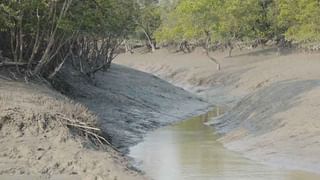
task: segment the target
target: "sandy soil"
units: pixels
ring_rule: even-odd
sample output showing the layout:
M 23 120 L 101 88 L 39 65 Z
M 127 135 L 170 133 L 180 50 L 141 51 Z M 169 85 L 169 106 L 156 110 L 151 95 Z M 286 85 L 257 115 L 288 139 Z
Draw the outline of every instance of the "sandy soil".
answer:
M 228 108 L 227 113 L 222 117 L 215 119 L 211 122 L 218 131 L 224 135 L 220 140 L 228 148 L 243 153 L 244 156 L 266 163 L 287 168 L 298 169 L 320 173 L 320 84 L 320 54 L 307 54 L 287 52 L 280 56 L 276 55 L 275 48 L 253 50 L 235 51 L 233 57 L 227 58 L 225 52 L 217 52 L 213 54 L 222 64 L 222 71 L 216 71 L 216 65 L 207 58 L 202 50 L 198 49 L 191 54 L 171 53 L 163 49 L 151 54 L 143 54 L 139 53 L 122 55 L 117 58 L 116 63 L 154 74 L 174 84 L 199 95 L 210 102 Z
M 67 117 L 80 120 L 93 126 L 97 118 L 82 105 L 74 103 L 62 95 L 43 85 L 30 84 L 8 81 L 0 79 L 0 180 L 9 180 L 13 179 L 17 180 L 52 179 L 108 179 L 112 180 L 119 179 L 145 179 L 141 175 L 128 169 L 126 159 L 110 148 L 104 150 L 98 149 L 87 139 L 81 136 L 74 130 L 70 129 L 63 125 L 58 119 L 58 114 L 62 114 Z
M 183 89 L 176 87 L 152 75 L 114 64 L 111 69 L 103 73 L 97 73 L 93 80 L 81 75 L 67 64 L 57 76 L 52 85 L 55 89 L 46 85 L 13 81 L 1 75 L 0 79 L 0 179 L 9 180 L 32 179 L 79 179 L 98 180 L 102 179 L 119 180 L 132 180 L 137 179 L 141 180 L 147 179 L 137 172 L 133 171 L 128 159 L 123 154 L 127 152 L 128 147 L 139 142 L 147 132 L 158 127 L 170 124 L 185 118 L 207 112 L 209 104 Z M 99 134 L 107 139 L 113 146 L 106 146 L 102 149 L 98 147 L 99 141 L 91 136 L 86 135 L 75 126 L 65 126 L 71 121 L 81 122 L 75 125 L 95 127 L 100 129 Z M 64 95 L 60 94 L 56 90 L 61 91 Z
M 173 123 L 179 120 L 205 112 L 209 108 L 209 104 L 188 92 L 172 85 L 154 76 L 118 65 L 114 65 L 108 72 L 97 74 L 94 80 L 87 78 L 73 70 L 70 66 L 66 65 L 63 70 L 54 81 L 53 86 L 65 95 L 59 93 L 53 89 L 43 85 L 6 80 L 4 76 L 0 76 L 0 179 L 24 179 L 88 179 L 132 180 L 137 179 L 141 180 L 146 178 L 131 169 L 130 161 L 122 154 L 127 152 L 128 147 L 142 140 L 144 134 L 155 128 Z M 96 139 L 89 138 L 73 126 L 67 127 L 64 123 L 63 118 L 76 120 L 89 126 L 101 129 L 100 135 L 104 137 L 112 144 L 112 149 L 109 145 L 102 149 L 98 148 L 94 143 L 99 143 Z M 122 152 L 115 152 L 114 148 Z

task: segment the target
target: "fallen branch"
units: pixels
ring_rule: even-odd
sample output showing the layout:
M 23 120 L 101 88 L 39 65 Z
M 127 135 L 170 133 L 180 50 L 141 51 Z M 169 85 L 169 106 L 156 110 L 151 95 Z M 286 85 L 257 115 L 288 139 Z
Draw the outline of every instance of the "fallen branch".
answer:
M 96 138 L 101 144 L 102 145 L 104 144 L 100 141 L 102 140 L 107 144 L 111 146 L 111 143 L 106 140 L 106 139 L 101 136 L 100 136 L 95 133 L 89 132 L 91 131 L 84 130 L 85 132 L 89 134 L 95 136 L 93 137 L 97 137 Z
M 11 81 L 9 80 L 13 80 L 5 76 L 0 75 L 0 78 L 6 80 Z
M 69 126 L 79 127 L 80 128 L 93 130 L 98 131 L 102 131 L 100 129 L 96 128 L 95 128 L 88 126 L 79 125 L 74 123 L 75 124 L 69 123 L 64 123 Z
M 97 141 L 102 145 L 108 144 L 106 145 L 108 145 L 115 150 L 118 151 L 116 148 L 112 147 L 111 143 L 103 137 L 101 136 L 97 133 L 94 131 L 100 132 L 102 131 L 98 128 L 92 127 L 83 122 L 80 121 L 75 119 L 68 118 L 64 115 L 59 113 L 57 113 L 57 115 L 59 118 L 61 124 L 65 126 L 74 128 L 82 132 L 88 136 L 90 136 Z
M 73 120 L 69 118 L 67 118 L 64 116 L 60 114 L 56 114 L 59 116 L 60 116 L 60 118 L 66 121 L 67 121 L 69 122 L 65 123 L 64 124 L 77 127 L 85 129 L 93 130 L 97 131 L 101 131 L 101 130 L 97 128 L 91 127 L 84 123 L 77 120 Z
M 87 124 L 80 121 L 76 121 L 69 118 L 65 117 L 65 115 L 58 113 L 57 114 L 58 116 L 63 119 L 72 123 L 78 123 L 84 125 L 85 125 Z
M 0 62 L 0 67 L 13 66 L 27 66 L 27 63 L 17 62 Z

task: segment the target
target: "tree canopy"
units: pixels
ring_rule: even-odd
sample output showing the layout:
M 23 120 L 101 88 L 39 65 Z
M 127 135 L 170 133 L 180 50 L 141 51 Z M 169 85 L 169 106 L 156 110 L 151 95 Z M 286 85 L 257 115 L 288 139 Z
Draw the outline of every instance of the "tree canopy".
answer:
M 317 0 L 199 0 L 195 1 L 189 0 L 180 0 L 176 6 L 162 18 L 162 24 L 156 33 L 157 41 L 164 42 L 182 41 L 186 40 L 191 41 L 200 41 L 209 35 L 212 42 L 218 42 L 233 48 L 232 43 L 236 41 L 251 41 L 259 39 L 263 39 L 267 40 L 276 39 L 283 36 L 288 40 L 300 42 L 315 42 L 319 41 L 320 19 L 320 2 Z
M 89 0 L 35 0 L 13 1 L 2 0 L 0 3 L 0 51 L 2 52 L 0 58 L 0 67 L 6 66 L 18 66 L 25 71 L 26 76 L 53 76 L 61 67 L 67 59 L 73 59 L 75 64 L 80 67 L 81 71 L 89 75 L 110 65 L 116 54 L 116 50 L 123 40 L 129 33 L 133 32 L 136 26 L 134 21 L 136 14 L 137 6 L 134 0 L 97 0 L 93 1 Z
M 237 42 L 265 42 L 271 39 L 282 45 L 284 41 L 298 43 L 320 43 L 320 0 L 314 0 L 185 0 L 56 0 L 0 0 L 0 67 L 19 67 L 27 77 L 38 76 L 52 77 L 58 72 L 66 61 L 71 59 L 74 66 L 83 74 L 91 75 L 100 70 L 107 69 L 112 61 L 119 52 L 119 48 L 125 39 L 139 35 L 140 39 L 146 41 L 150 49 L 155 50 L 158 42 L 182 44 L 189 50 L 188 42 L 204 47 L 208 51 L 220 46 L 229 49 L 229 55 Z
M 137 27 L 136 31 L 138 34 L 142 34 L 142 37 L 146 37 L 145 38 L 148 43 L 149 48 L 150 47 L 152 51 L 155 51 L 156 45 L 156 41 L 154 37 L 155 32 L 159 27 L 161 23 L 160 13 L 160 9 L 158 5 L 152 1 L 147 1 L 140 5 L 139 14 L 136 18 L 135 20 Z
M 281 27 L 285 26 L 286 30 L 285 34 L 288 39 L 292 39 L 298 41 L 307 41 L 311 42 L 320 40 L 320 0 L 295 0 L 291 1 L 285 0 L 279 0 L 275 2 L 276 10 L 278 12 L 277 21 L 277 25 Z

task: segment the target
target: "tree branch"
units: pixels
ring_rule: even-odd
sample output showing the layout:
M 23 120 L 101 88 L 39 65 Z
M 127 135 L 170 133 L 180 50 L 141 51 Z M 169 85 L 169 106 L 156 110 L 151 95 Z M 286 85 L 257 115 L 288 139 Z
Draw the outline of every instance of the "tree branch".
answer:
M 17 62 L 0 62 L 0 67 L 16 66 L 27 66 L 28 64 L 29 63 Z

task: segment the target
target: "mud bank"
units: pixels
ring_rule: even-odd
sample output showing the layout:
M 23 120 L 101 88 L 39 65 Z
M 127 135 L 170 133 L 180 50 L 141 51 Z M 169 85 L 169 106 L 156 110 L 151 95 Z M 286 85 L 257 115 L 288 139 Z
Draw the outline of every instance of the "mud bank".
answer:
M 167 82 L 155 76 L 142 72 L 114 64 L 107 72 L 101 73 L 97 73 L 94 80 L 90 82 L 82 76 L 77 75 L 77 73 L 67 66 L 56 78 L 57 89 L 61 89 L 62 92 L 78 102 L 82 103 L 98 116 L 99 121 L 98 125 L 113 146 L 125 154 L 130 146 L 139 142 L 147 132 L 156 128 L 170 124 L 186 118 L 203 113 L 208 109 L 209 104 L 189 92 L 174 86 Z M 72 76 L 67 75 L 71 72 Z
M 53 87 L 43 84 L 28 83 L 8 80 L 1 75 L 0 80 L 0 179 L 99 179 L 122 180 L 147 179 L 140 174 L 129 169 L 128 159 L 123 156 L 129 146 L 141 141 L 145 133 L 156 128 L 173 123 L 179 120 L 205 112 L 208 108 L 209 104 L 180 88 L 174 86 L 152 75 L 118 65 L 113 65 L 109 71 L 96 74 L 95 79 L 89 79 L 73 70 L 70 66 L 66 65 L 62 71 L 53 82 Z M 85 126 L 98 128 L 102 131 L 96 131 L 110 142 L 112 146 L 107 146 L 103 149 L 98 148 L 99 142 L 91 136 L 86 136 L 76 128 Z M 74 123 L 74 121 L 79 122 L 78 126 L 71 126 L 63 123 Z
M 237 151 L 249 158 L 265 163 L 286 168 L 310 171 L 320 173 L 320 113 L 319 109 L 320 105 L 320 54 L 287 53 L 280 56 L 276 55 L 275 49 L 270 48 L 251 51 L 237 51 L 232 58 L 226 58 L 226 53 L 220 52 L 212 54 L 222 63 L 222 70 L 217 72 L 215 64 L 210 61 L 200 49 L 190 54 L 170 53 L 164 49 L 152 54 L 146 54 L 122 55 L 117 59 L 116 63 L 135 68 L 155 75 L 202 97 L 212 103 L 227 107 L 229 111 L 221 117 L 214 119 L 210 122 L 223 137 L 219 139 L 227 148 Z

